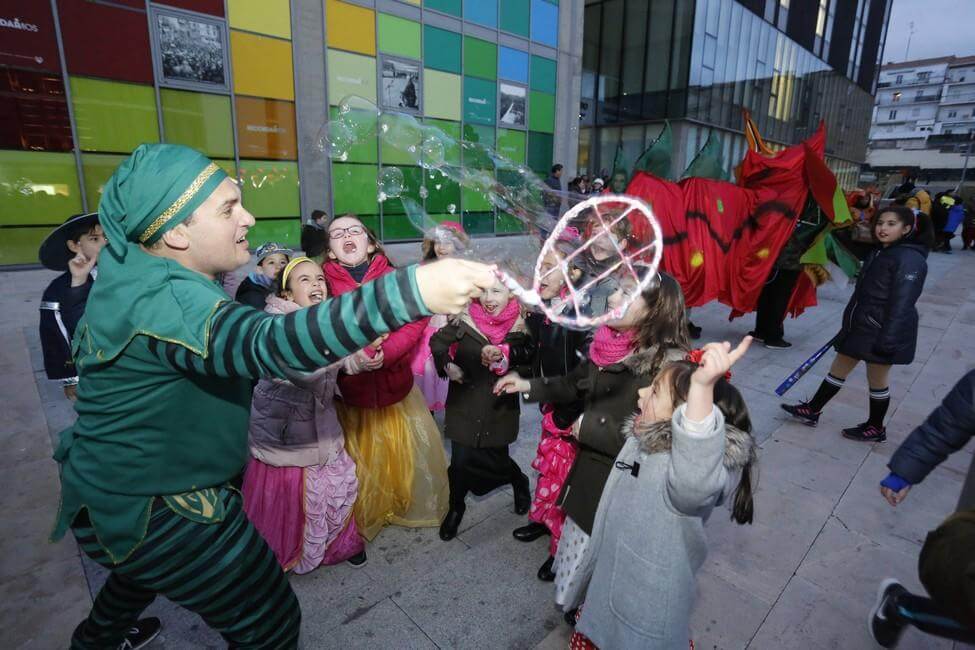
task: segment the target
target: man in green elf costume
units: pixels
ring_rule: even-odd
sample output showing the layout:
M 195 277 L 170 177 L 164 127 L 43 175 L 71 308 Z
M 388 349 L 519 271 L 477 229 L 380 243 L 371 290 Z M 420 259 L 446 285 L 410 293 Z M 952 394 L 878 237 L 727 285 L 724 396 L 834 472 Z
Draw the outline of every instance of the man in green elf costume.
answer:
M 456 260 L 398 270 L 349 294 L 285 316 L 272 316 L 232 301 L 214 280 L 216 274 L 231 271 L 249 261 L 247 231 L 256 222 L 241 204 L 241 191 L 220 168 L 200 153 L 181 145 L 142 145 L 120 165 L 106 185 L 98 213 L 109 243 L 100 260 L 100 274 L 74 338 L 73 349 L 79 380 L 76 423 L 63 433 L 54 457 L 61 465 L 62 498 L 53 539 L 60 539 L 70 527 L 84 553 L 112 571 L 89 616 L 73 633 L 72 648 L 137 648 L 149 642 L 159 631 L 159 620 L 138 618 L 158 593 L 196 613 L 236 648 L 289 648 L 297 645 L 301 615 L 297 599 L 270 549 L 244 515 L 240 493 L 230 484 L 245 466 L 252 379 L 264 376 L 281 377 L 326 366 L 406 323 L 434 313 L 455 313 L 495 279 L 490 267 Z

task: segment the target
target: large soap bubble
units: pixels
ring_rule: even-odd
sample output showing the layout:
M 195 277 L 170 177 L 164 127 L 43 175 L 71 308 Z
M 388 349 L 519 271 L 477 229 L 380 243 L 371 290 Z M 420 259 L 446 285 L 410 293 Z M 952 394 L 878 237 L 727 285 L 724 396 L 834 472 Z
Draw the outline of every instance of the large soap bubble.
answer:
M 399 197 L 402 193 L 404 188 L 405 180 L 403 172 L 397 167 L 384 167 L 380 173 L 378 180 L 378 198 L 380 202 L 393 198 Z
M 327 122 L 319 131 L 316 142 L 317 147 L 331 158 L 344 163 L 348 159 L 350 151 L 357 139 L 355 132 L 345 121 L 338 119 Z

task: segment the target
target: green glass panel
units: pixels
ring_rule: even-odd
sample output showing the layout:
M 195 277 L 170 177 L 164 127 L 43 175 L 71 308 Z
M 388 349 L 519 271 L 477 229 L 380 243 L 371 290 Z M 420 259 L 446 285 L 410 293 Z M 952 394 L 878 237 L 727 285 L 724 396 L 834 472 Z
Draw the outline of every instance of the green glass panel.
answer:
M 74 156 L 69 153 L 60 153 L 0 150 L 0 225 L 61 224 L 69 215 L 82 212 L 81 196 Z M 6 236 L 0 233 L 0 239 Z
M 23 228 L 5 228 L 0 233 L 0 266 L 16 264 L 34 264 L 38 262 L 38 250 L 42 241 L 51 231 L 50 227 L 25 227 Z
M 366 214 L 379 214 L 379 205 L 377 199 L 377 188 L 378 166 L 374 165 L 352 164 L 344 163 L 340 164 L 332 163 L 332 182 L 335 214 L 340 215 L 345 213 Z
M 357 140 L 351 147 L 348 152 L 348 158 L 345 162 L 353 162 L 374 163 L 378 162 L 378 139 L 374 136 Z M 369 128 L 369 122 L 377 122 L 378 118 L 373 114 L 369 114 L 365 111 L 360 111 L 360 116 L 356 118 L 356 124 L 362 124 L 364 128 Z M 329 119 L 334 120 L 338 118 L 338 108 L 334 106 L 329 108 Z M 375 133 L 375 126 L 373 125 L 370 130 Z
M 471 188 L 461 187 L 462 202 L 463 212 L 488 211 L 493 210 L 493 205 L 487 197 L 479 191 Z
M 331 105 L 338 105 L 345 96 L 354 95 L 362 97 L 373 103 L 377 103 L 377 71 L 375 58 L 331 49 L 327 50 L 327 76 L 328 100 Z
M 532 55 L 530 61 L 530 89 L 555 94 L 556 90 L 557 69 L 555 60 L 535 55 Z
M 462 37 L 459 33 L 452 32 L 427 25 L 424 25 L 424 63 L 426 67 L 461 74 L 461 59 Z
M 554 138 L 551 134 L 535 132 L 529 132 L 528 138 L 527 159 L 527 163 L 528 167 L 543 177 L 547 177 L 552 166 L 553 154 Z
M 486 234 L 493 234 L 494 230 L 494 216 L 492 212 L 480 213 L 469 213 L 465 211 L 462 222 L 463 226 L 467 233 L 471 235 Z
M 386 14 L 378 13 L 378 43 L 380 51 L 413 59 L 421 59 L 421 48 L 420 23 L 393 16 Z
M 500 11 L 501 15 L 500 26 L 501 30 L 513 33 L 528 38 L 530 25 L 529 18 L 529 11 L 530 5 L 529 0 L 500 0 Z
M 404 188 L 400 196 L 410 199 L 422 206 L 423 204 L 423 199 L 420 194 L 420 189 L 423 183 L 423 169 L 419 167 L 415 167 L 397 166 L 402 171 L 404 178 Z M 384 216 L 388 214 L 403 214 L 405 211 L 401 198 L 391 198 L 384 201 L 382 210 Z
M 438 11 L 460 17 L 462 14 L 462 0 L 423 0 L 424 8 Z
M 377 215 L 357 215 L 357 217 L 360 221 L 362 223 L 374 233 L 377 238 L 379 238 L 380 228 L 380 217 Z
M 236 164 L 234 160 L 228 160 L 214 159 L 214 162 L 222 169 L 233 179 L 239 179 Z
M 298 167 L 296 162 L 267 160 L 241 160 L 240 165 L 240 175 L 242 182 L 243 205 L 257 218 L 266 217 L 277 217 L 300 216 L 300 206 L 298 184 Z
M 128 156 L 107 154 L 82 154 L 82 164 L 84 175 L 86 195 L 88 204 L 91 209 L 97 210 L 105 184 L 118 166 Z
M 228 96 L 162 89 L 161 94 L 165 140 L 169 143 L 183 144 L 199 150 L 212 157 L 232 158 L 234 154 L 234 145 L 230 101 Z
M 432 174 L 428 173 L 425 181 L 428 194 L 425 205 L 426 212 L 450 212 L 448 206 L 453 205 L 455 213 L 461 209 L 461 190 L 458 183 L 445 177 L 438 173 Z M 432 180 L 430 175 L 435 176 Z
M 256 248 L 262 244 L 271 241 L 297 247 L 300 243 L 300 232 L 301 224 L 300 219 L 259 219 L 248 233 L 248 243 L 251 248 Z
M 478 124 L 491 125 L 495 124 L 497 95 L 496 82 L 465 76 L 464 83 L 463 103 L 464 111 L 464 121 Z
M 505 129 L 499 129 L 497 139 L 497 152 L 506 158 L 516 163 L 521 164 L 525 163 L 526 151 L 526 135 L 524 131 L 520 131 Z
M 529 105 L 528 109 L 529 117 L 529 128 L 534 131 L 538 131 L 548 133 L 554 133 L 555 109 L 555 95 L 534 91 L 530 91 L 529 96 Z
M 419 240 L 423 238 L 423 234 L 418 230 L 406 216 L 401 214 L 389 215 L 383 215 L 383 228 L 382 237 L 383 241 L 408 240 Z
M 497 73 L 497 44 L 465 35 L 464 40 L 464 74 L 487 79 L 496 79 Z
M 495 232 L 500 233 L 513 233 L 524 232 L 526 229 L 526 225 L 521 220 L 514 216 L 504 212 L 500 212 L 496 218 Z
M 471 124 L 464 124 L 463 129 L 463 141 L 473 143 L 479 143 L 489 148 L 494 149 L 494 144 L 495 132 L 493 127 L 488 127 Z M 493 163 L 491 159 L 483 149 L 465 149 L 463 152 L 463 162 L 465 166 L 475 169 L 493 169 Z
M 384 137 L 380 137 L 381 149 L 381 159 L 383 165 L 415 165 L 419 161 L 414 156 L 418 156 L 422 139 L 422 134 L 419 129 L 414 130 L 410 129 L 404 129 L 405 136 L 394 146 L 389 144 Z M 410 145 L 416 146 L 416 153 L 411 153 L 407 150 Z M 414 135 L 416 139 L 411 141 L 406 139 Z
M 424 120 L 425 124 L 433 126 L 439 129 L 447 137 L 444 139 L 445 145 L 445 161 L 451 165 L 460 165 L 461 161 L 461 152 L 460 148 L 461 134 L 461 124 L 457 122 L 429 118 Z
M 425 115 L 438 118 L 457 121 L 461 120 L 461 110 L 462 80 L 459 75 L 430 69 L 426 69 L 423 78 L 424 93 L 423 103 Z
M 157 113 L 153 88 L 148 86 L 71 76 L 70 81 L 78 141 L 82 150 L 100 152 L 129 153 L 141 143 L 154 143 L 159 141 Z

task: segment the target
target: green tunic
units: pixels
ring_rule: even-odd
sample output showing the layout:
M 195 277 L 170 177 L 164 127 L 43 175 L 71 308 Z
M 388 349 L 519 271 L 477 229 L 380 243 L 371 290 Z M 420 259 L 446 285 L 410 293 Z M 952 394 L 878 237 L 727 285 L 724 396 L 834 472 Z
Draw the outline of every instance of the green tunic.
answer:
M 201 522 L 221 521 L 224 513 L 216 491 L 242 471 L 247 459 L 247 438 L 252 379 L 264 376 L 287 377 L 286 372 L 311 371 L 334 362 L 385 333 L 429 314 L 419 294 L 413 266 L 390 274 L 353 292 L 286 316 L 274 316 L 234 303 L 216 283 L 170 260 L 149 254 L 136 246 L 129 246 L 123 259 L 105 255 L 84 316 L 76 331 L 74 350 L 80 378 L 76 424 L 63 432 L 55 457 L 61 464 L 62 498 L 53 539 L 59 539 L 84 508 L 102 546 L 116 564 L 128 557 L 144 538 L 153 499 L 160 496 L 179 514 Z

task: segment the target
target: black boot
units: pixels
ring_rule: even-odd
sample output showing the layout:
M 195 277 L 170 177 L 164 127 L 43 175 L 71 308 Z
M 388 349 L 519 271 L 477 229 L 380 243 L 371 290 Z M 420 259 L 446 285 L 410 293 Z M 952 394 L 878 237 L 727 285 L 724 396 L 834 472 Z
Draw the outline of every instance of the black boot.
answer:
M 444 541 L 448 541 L 456 537 L 457 533 L 465 511 L 463 508 L 459 509 L 452 506 L 445 517 L 439 529 L 439 536 Z
M 531 542 L 545 535 L 550 534 L 550 532 L 546 526 L 542 524 L 534 522 L 531 522 L 525 526 L 518 528 L 513 531 L 514 538 L 523 542 Z
M 553 572 L 554 557 L 550 556 L 548 558 L 539 569 L 537 575 L 538 579 L 545 582 L 554 582 L 556 575 L 554 571 Z
M 515 513 L 521 515 L 527 514 L 531 506 L 532 498 L 529 479 L 523 472 L 519 477 L 515 479 L 512 483 L 514 494 Z
M 578 612 L 578 608 L 574 608 L 564 613 L 563 617 L 566 623 L 573 627 L 577 626 L 576 625 L 576 617 Z

